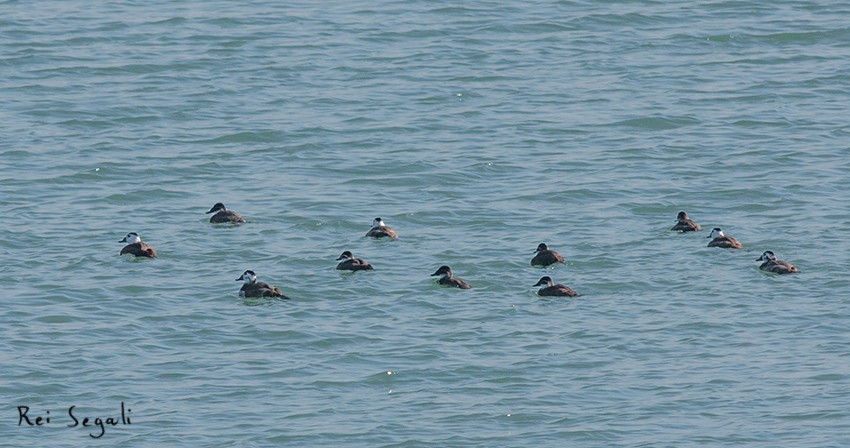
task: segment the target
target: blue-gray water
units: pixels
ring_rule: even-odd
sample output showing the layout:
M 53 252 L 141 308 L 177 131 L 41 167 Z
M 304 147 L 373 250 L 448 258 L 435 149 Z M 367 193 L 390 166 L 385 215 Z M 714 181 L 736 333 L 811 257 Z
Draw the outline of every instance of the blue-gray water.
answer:
M 850 6 L 830 1 L 487 1 L 460 5 L 444 1 L 313 2 L 91 1 L 0 2 L 0 241 L 0 403 L 0 446 L 684 447 L 688 446 L 843 447 L 850 445 L 850 259 L 850 125 Z M 237 277 L 248 268 L 293 298 L 291 302 L 239 299 Z M 157 260 L 134 261 L 117 256 L 126 233 L 137 232 L 160 253 Z M 68 427 L 70 405 L 78 418 L 120 417 L 121 401 L 130 409 L 131 425 L 110 426 L 98 440 L 99 428 Z M 801 268 L 801 274 L 781 277 L 761 273 L 755 260 L 765 249 Z M 539 298 L 533 285 L 544 274 L 584 294 L 576 299 Z M 211 226 L 205 213 L 218 200 L 250 221 L 237 228 Z M 565 255 L 569 264 L 547 270 L 528 265 L 540 241 Z M 334 270 L 336 256 L 347 249 L 374 264 L 375 272 L 349 274 Z M 429 275 L 444 263 L 474 286 L 467 291 L 441 289 Z M 735 251 L 706 248 L 708 230 L 718 225 L 746 246 Z M 394 242 L 362 237 L 377 215 L 402 236 Z M 694 235 L 668 231 L 682 209 L 705 228 Z M 18 405 L 52 420 L 42 427 L 18 426 Z

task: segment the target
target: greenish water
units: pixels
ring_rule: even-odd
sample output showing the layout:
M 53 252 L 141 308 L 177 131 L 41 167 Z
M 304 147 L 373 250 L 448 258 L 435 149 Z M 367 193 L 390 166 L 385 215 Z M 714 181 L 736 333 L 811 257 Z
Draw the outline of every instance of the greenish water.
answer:
M 0 361 L 0 446 L 487 446 L 677 447 L 684 446 L 843 447 L 848 445 L 850 285 L 845 275 L 850 251 L 850 128 L 846 119 L 850 93 L 850 8 L 822 1 L 736 2 L 488 2 L 460 6 L 440 1 L 358 3 L 105 2 L 0 2 L 0 204 L 8 215 L 0 229 Z M 236 279 L 247 268 L 294 299 L 290 302 L 240 299 Z M 131 260 L 117 256 L 127 232 L 136 232 L 160 254 L 156 260 Z M 770 276 L 759 271 L 756 260 L 765 249 L 801 268 L 797 276 Z M 543 274 L 584 294 L 574 299 L 537 297 L 533 286 Z M 212 226 L 205 212 L 219 201 L 249 220 L 240 227 Z M 429 275 L 444 263 L 474 287 L 467 291 L 440 289 Z M 567 264 L 541 270 L 528 264 L 541 241 L 565 256 Z M 342 273 L 333 269 L 343 249 L 374 264 L 373 272 Z M 745 245 L 738 252 L 705 247 L 712 227 L 720 227 Z M 400 234 L 398 241 L 374 241 L 363 236 L 377 215 Z M 668 231 L 682 209 L 705 229 L 692 235 Z M 133 423 L 85 429 L 82 418 L 121 418 L 122 401 Z M 19 406 L 28 406 L 31 417 L 52 417 L 41 427 L 19 424 Z

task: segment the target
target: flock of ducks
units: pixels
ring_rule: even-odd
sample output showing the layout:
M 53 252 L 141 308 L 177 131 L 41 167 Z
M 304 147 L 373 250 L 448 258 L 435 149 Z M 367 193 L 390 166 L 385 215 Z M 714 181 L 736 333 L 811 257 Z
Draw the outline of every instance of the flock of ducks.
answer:
M 256 274 L 250 270 L 246 270 L 236 281 L 244 282 L 238 295 L 248 298 L 271 298 L 290 299 L 278 288 L 262 282 L 258 282 Z M 156 251 L 141 240 L 137 233 L 131 231 L 120 241 L 128 244 L 120 250 L 119 255 L 129 254 L 137 257 L 156 258 Z M 780 274 L 787 274 L 799 272 L 797 268 L 783 260 L 777 260 L 773 252 L 766 251 L 755 261 L 763 261 L 759 268 L 763 271 Z M 550 276 L 543 276 L 534 286 L 544 286 L 536 293 L 541 296 L 579 297 L 578 293 L 565 285 L 555 284 Z M 530 263 L 535 267 L 544 267 L 559 263 L 564 263 L 564 258 L 544 243 L 540 242 Z M 216 203 L 206 214 L 215 213 L 208 222 L 216 224 L 241 224 L 247 221 L 239 215 L 227 209 L 222 203 Z M 351 252 L 346 250 L 336 260 L 341 262 L 336 266 L 336 270 L 358 271 L 375 269 L 372 265 L 361 259 L 355 258 Z M 462 279 L 453 277 L 451 267 L 443 265 L 432 276 L 438 276 L 437 284 L 444 286 L 470 290 L 470 285 Z M 714 228 L 708 237 L 712 239 L 707 247 L 714 247 L 740 249 L 743 245 L 733 238 L 724 234 L 720 228 Z M 397 233 L 387 226 L 379 216 L 374 219 L 371 227 L 365 236 L 375 238 L 398 238 Z M 700 231 L 701 227 L 689 218 L 685 211 L 680 211 L 677 216 L 677 223 L 671 229 L 672 231 L 687 232 Z
M 779 274 L 788 274 L 800 272 L 796 267 L 785 261 L 776 259 L 775 254 L 771 251 L 766 251 L 755 261 L 760 261 L 764 262 L 759 266 L 759 270 Z M 720 228 L 714 227 L 708 237 L 712 239 L 708 244 L 708 247 L 714 247 L 738 249 L 743 248 L 743 245 L 734 238 L 730 236 L 725 235 Z M 697 231 L 701 230 L 701 226 L 692 221 L 684 211 L 680 211 L 677 216 L 677 223 L 670 230 L 684 232 Z

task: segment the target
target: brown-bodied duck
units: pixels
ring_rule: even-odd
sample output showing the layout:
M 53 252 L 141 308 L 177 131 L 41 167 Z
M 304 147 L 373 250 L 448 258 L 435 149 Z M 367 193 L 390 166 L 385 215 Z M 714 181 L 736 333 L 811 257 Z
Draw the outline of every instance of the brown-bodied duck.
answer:
M 680 211 L 677 216 L 677 223 L 669 230 L 684 232 L 697 231 L 701 230 L 701 226 L 692 221 L 684 211 Z
M 156 258 L 156 251 L 151 247 L 142 241 L 137 233 L 131 232 L 126 235 L 120 242 L 127 243 L 127 245 L 122 248 L 119 255 L 131 254 L 137 257 Z
M 765 251 L 760 258 L 756 259 L 756 261 L 764 261 L 764 263 L 760 265 L 759 270 L 780 274 L 787 274 L 799 272 L 798 268 L 785 261 L 777 259 L 772 251 Z
M 214 205 L 206 214 L 217 212 L 209 220 L 210 223 L 230 223 L 237 224 L 246 222 L 246 220 L 236 213 L 225 208 L 224 204 L 219 202 Z
M 472 287 L 462 279 L 452 277 L 452 272 L 450 266 L 441 266 L 432 276 L 440 276 L 437 283 L 441 285 L 451 287 L 455 287 L 461 289 L 469 289 Z
M 248 298 L 260 298 L 264 297 L 279 298 L 289 300 L 289 297 L 285 296 L 280 289 L 262 282 L 257 282 L 257 277 L 254 272 L 250 270 L 246 270 L 241 277 L 236 279 L 236 281 L 243 281 L 243 285 L 239 291 L 239 295 Z
M 712 238 L 712 241 L 708 242 L 708 247 L 733 248 L 739 249 L 743 247 L 742 244 L 733 238 L 724 234 L 720 228 L 714 228 L 711 233 L 707 238 Z
M 389 237 L 395 239 L 399 236 L 390 228 L 386 226 L 383 220 L 379 216 L 373 220 L 371 229 L 367 232 L 365 236 L 370 237 L 376 238 Z
M 580 295 L 577 292 L 562 284 L 554 284 L 552 279 L 548 276 L 543 276 L 534 286 L 546 285 L 536 293 L 540 296 L 557 296 L 576 297 Z
M 351 252 L 346 250 L 336 260 L 343 260 L 336 267 L 337 270 L 347 270 L 351 271 L 368 270 L 374 270 L 373 266 L 367 262 L 361 259 L 355 258 L 354 257 Z
M 564 263 L 564 259 L 561 255 L 554 251 L 549 249 L 545 243 L 540 243 L 535 251 L 536 254 L 531 261 L 531 266 L 548 266 L 557 263 Z

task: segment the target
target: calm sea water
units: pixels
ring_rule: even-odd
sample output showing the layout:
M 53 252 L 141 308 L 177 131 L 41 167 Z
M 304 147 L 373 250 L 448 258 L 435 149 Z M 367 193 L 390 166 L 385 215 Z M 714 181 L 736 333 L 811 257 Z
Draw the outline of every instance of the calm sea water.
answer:
M 7 215 L 0 227 L 0 402 L 0 446 L 46 446 L 681 447 L 685 446 L 846 447 L 850 442 L 850 259 L 850 124 L 850 6 L 826 1 L 493 1 L 461 4 L 442 1 L 314 2 L 89 1 L 0 2 L 0 204 Z M 738 251 L 707 248 L 707 231 L 684 235 L 668 231 L 682 209 L 706 229 L 719 226 L 746 246 Z M 283 290 L 293 301 L 243 300 L 236 279 L 247 268 Z M 132 261 L 117 255 L 127 232 L 137 232 L 160 253 L 157 260 Z M 766 249 L 800 267 L 800 275 L 777 277 L 759 272 L 755 259 Z M 538 298 L 534 284 L 546 274 L 584 294 L 576 299 Z M 212 226 L 204 212 L 220 200 L 250 222 L 236 228 Z M 467 291 L 440 289 L 429 275 L 445 263 L 474 287 Z M 542 270 L 528 265 L 540 241 L 566 256 L 568 264 Z M 373 263 L 374 272 L 339 273 L 334 259 L 345 249 Z M 378 215 L 401 235 L 395 242 L 362 237 Z M 51 422 L 40 426 L 19 425 L 19 405 Z M 82 418 L 118 419 L 103 432 Z

